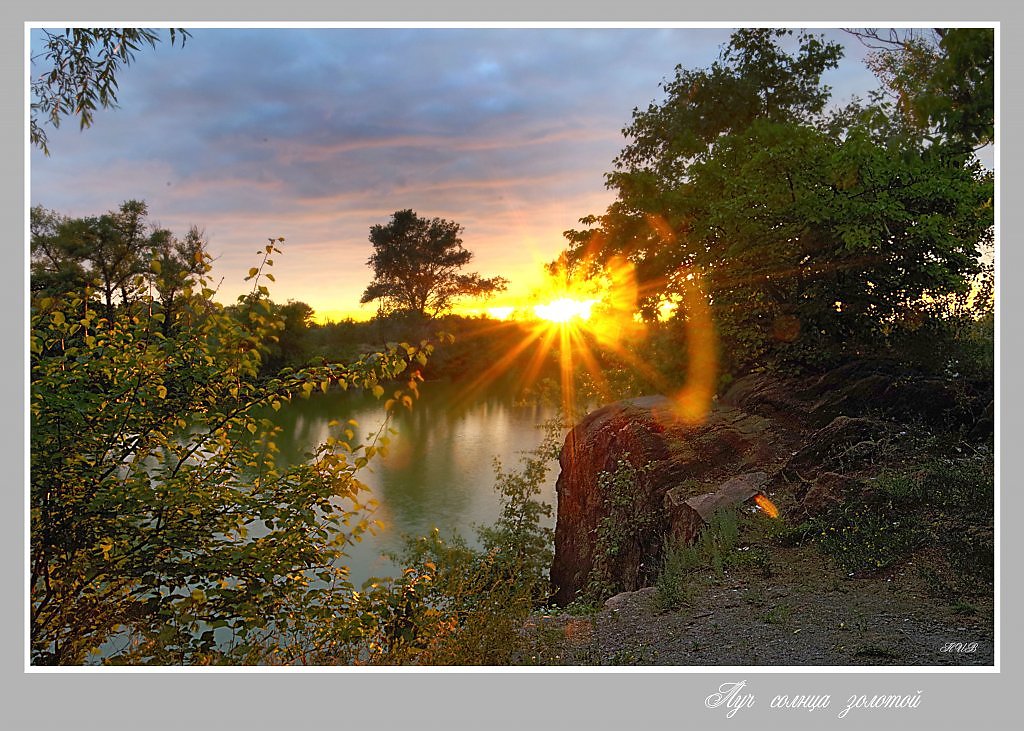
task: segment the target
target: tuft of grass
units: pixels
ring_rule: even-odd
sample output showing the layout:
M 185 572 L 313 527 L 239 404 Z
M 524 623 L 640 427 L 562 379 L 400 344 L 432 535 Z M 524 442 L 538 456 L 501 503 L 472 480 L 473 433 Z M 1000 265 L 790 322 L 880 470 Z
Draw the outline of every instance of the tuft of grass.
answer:
M 659 611 L 674 611 L 693 604 L 701 587 L 704 575 L 711 573 L 721 578 L 727 566 L 747 559 L 742 552 L 737 551 L 741 530 L 740 513 L 732 509 L 716 511 L 708 525 L 704 527 L 695 543 L 689 545 L 670 540 L 666 542 L 661 569 L 656 583 L 655 608 Z M 759 554 L 757 560 L 766 560 L 768 556 Z

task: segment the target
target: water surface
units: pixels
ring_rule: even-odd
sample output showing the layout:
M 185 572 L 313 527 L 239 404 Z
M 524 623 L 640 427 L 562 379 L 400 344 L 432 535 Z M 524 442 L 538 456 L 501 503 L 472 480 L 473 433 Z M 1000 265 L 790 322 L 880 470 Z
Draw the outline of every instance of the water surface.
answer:
M 474 525 L 492 523 L 500 514 L 500 501 L 494 489 L 495 477 L 494 460 L 499 458 L 505 471 L 518 467 L 523 452 L 534 450 L 544 438 L 543 424 L 557 415 L 557 408 L 540 402 L 519 403 L 509 391 L 495 387 L 485 394 L 467 398 L 455 383 L 433 382 L 420 385 L 420 396 L 410 411 L 398 407 L 390 426 L 398 432 L 392 435 L 387 456 L 375 458 L 358 474 L 379 504 L 372 516 L 385 527 L 348 550 L 351 576 L 356 586 L 369 577 L 396 574 L 396 567 L 381 554 L 401 548 L 403 535 L 425 535 L 436 527 L 445 535 L 456 531 L 474 543 Z M 282 459 L 295 463 L 330 436 L 329 421 L 357 420 L 356 439 L 366 444 L 379 429 L 385 417 L 383 402 L 366 393 L 333 391 L 284 404 L 279 411 L 266 414 L 284 429 L 277 441 Z M 557 463 L 553 463 L 539 499 L 554 505 Z

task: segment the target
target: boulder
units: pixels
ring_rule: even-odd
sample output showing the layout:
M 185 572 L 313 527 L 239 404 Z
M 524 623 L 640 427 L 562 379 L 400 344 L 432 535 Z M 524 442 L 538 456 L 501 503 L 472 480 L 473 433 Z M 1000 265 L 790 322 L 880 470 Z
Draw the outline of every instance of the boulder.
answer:
M 693 541 L 714 510 L 726 504 L 741 504 L 771 485 L 783 508 L 797 517 L 813 518 L 846 501 L 871 498 L 872 486 L 863 478 L 887 460 L 901 432 L 893 419 L 961 424 L 990 437 L 994 410 L 991 389 L 910 373 L 893 362 L 864 359 L 847 363 L 818 377 L 782 378 L 761 373 L 739 378 L 698 424 L 676 416 L 672 399 L 658 396 L 618 402 L 592 412 L 571 430 L 561 450 L 554 556 L 551 572 L 555 603 L 565 605 L 591 588 L 598 594 L 635 591 L 656 581 L 666 537 Z M 617 479 L 606 479 L 624 466 Z
M 567 436 L 559 457 L 561 471 L 556 484 L 558 503 L 555 537 L 555 555 L 551 573 L 556 603 L 564 605 L 572 601 L 585 587 L 594 563 L 594 553 L 599 523 L 610 511 L 599 487 L 599 474 L 615 472 L 622 459 L 637 469 L 638 478 L 630 506 L 637 511 L 660 506 L 661 496 L 643 466 L 653 462 L 664 462 L 670 454 L 664 435 L 667 423 L 673 420 L 670 400 L 660 396 L 614 403 L 588 414 Z M 639 550 L 657 538 L 654 531 L 645 531 L 651 535 L 634 535 L 632 542 Z M 621 562 L 630 564 L 635 575 L 639 562 L 625 555 Z
M 887 424 L 870 418 L 842 416 L 837 417 L 808 437 L 803 445 L 786 463 L 785 472 L 788 477 L 803 480 L 810 471 L 821 468 L 844 471 L 869 458 L 882 447 L 882 438 L 891 430 Z
M 665 510 L 669 525 L 669 533 L 676 542 L 691 543 L 695 541 L 704 527 L 711 522 L 714 513 L 721 509 L 742 505 L 750 501 L 760 494 L 768 478 L 765 472 L 759 471 L 742 475 L 729 479 L 714 491 L 695 496 L 686 496 L 686 491 L 678 487 L 670 489 L 665 495 Z
M 805 490 L 798 491 L 799 504 L 796 512 L 799 517 L 806 519 L 812 519 L 849 500 L 854 496 L 866 493 L 871 491 L 864 480 L 850 476 L 832 472 L 823 472 L 815 476 L 811 482 L 805 485 Z
M 769 419 L 728 406 L 714 405 L 703 423 L 693 424 L 676 417 L 671 399 L 658 396 L 613 403 L 586 416 L 568 435 L 559 457 L 561 472 L 555 485 L 558 499 L 555 538 L 555 555 L 551 571 L 555 603 L 565 605 L 585 591 L 597 563 L 608 591 L 633 591 L 653 582 L 657 577 L 665 537 L 671 532 L 674 512 L 666 509 L 666 494 L 672 489 L 677 502 L 713 491 L 725 479 L 777 460 L 788 444 Z M 631 484 L 615 483 L 625 495 L 602 494 L 602 473 L 613 474 L 622 463 L 629 466 Z M 601 545 L 600 534 L 616 533 L 613 550 Z

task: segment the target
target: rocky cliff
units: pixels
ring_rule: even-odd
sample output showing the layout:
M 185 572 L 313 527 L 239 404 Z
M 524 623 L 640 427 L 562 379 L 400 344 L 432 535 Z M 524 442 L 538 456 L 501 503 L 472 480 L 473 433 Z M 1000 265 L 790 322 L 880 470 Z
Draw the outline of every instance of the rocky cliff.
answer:
M 884 362 L 856 361 L 812 379 L 784 379 L 757 373 L 738 380 L 713 406 L 703 423 L 692 425 L 676 417 L 671 399 L 658 396 L 618 402 L 592 412 L 571 430 L 561 451 L 554 561 L 550 572 L 557 604 L 565 605 L 598 582 L 608 591 L 632 591 L 651 584 L 657 575 L 667 535 L 694 536 L 695 505 L 709 510 L 724 501 L 726 493 L 741 501 L 760 491 L 768 494 L 790 518 L 812 517 L 837 502 L 871 490 L 862 476 L 864 466 L 873 464 L 908 424 L 939 423 L 976 434 L 992 434 L 992 392 L 963 382 L 913 376 Z

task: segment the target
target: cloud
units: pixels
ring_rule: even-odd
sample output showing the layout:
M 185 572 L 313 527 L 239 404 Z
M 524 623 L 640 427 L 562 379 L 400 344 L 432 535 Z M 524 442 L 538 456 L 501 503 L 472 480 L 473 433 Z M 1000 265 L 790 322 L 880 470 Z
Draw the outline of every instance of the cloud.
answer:
M 51 158 L 32 152 L 31 200 L 74 216 L 110 210 L 129 197 L 147 200 L 153 219 L 179 233 L 196 223 L 210 235 L 225 296 L 236 296 L 256 250 L 268 236 L 287 236 L 286 255 L 280 258 L 275 298 L 300 297 L 320 310 L 354 307 L 367 280 L 368 229 L 402 207 L 461 222 L 480 271 L 529 280 L 540 263 L 554 258 L 563 245 L 561 233 L 585 214 L 600 212 L 610 200 L 603 178 L 623 143 L 621 131 L 633 111 L 659 97 L 659 82 L 673 75 L 675 66 L 702 67 L 712 63 L 729 29 L 636 28 L 632 29 L 395 28 L 377 29 L 196 29 L 185 47 L 144 49 L 119 78 L 120 109 L 98 111 L 93 127 L 80 133 L 72 120 L 50 134 Z M 838 87 L 855 87 L 862 74 L 831 80 Z

